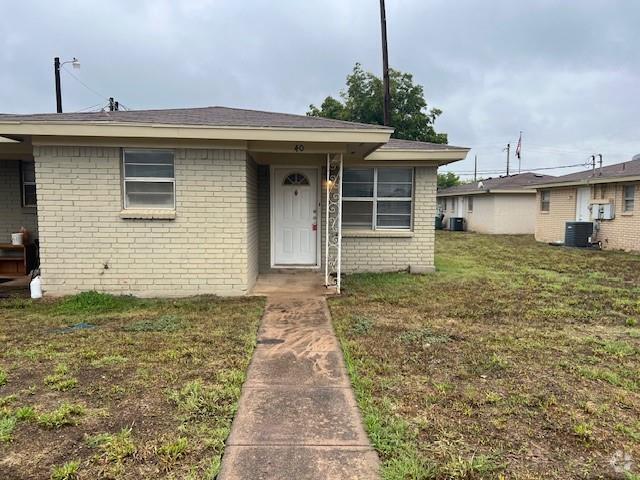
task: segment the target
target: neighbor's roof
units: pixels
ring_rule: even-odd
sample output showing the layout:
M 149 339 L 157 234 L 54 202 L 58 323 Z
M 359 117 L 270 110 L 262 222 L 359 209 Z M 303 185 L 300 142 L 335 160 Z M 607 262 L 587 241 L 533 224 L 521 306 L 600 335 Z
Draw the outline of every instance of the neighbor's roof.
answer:
M 513 193 L 533 191 L 532 186 L 540 183 L 544 181 L 553 179 L 556 177 L 530 172 L 526 172 L 520 174 L 480 180 L 476 182 L 468 183 L 443 189 L 437 192 L 437 196 L 448 196 L 489 193 Z
M 318 117 L 214 106 L 209 107 L 170 109 L 138 110 L 124 110 L 109 112 L 56 113 L 34 114 L 0 114 L 0 122 L 85 122 L 128 123 L 232 127 L 297 128 L 307 129 L 312 128 L 335 129 L 385 129 L 393 131 L 390 127 L 353 122 L 349 122 Z
M 586 170 L 553 178 L 543 182 L 539 182 L 535 187 L 542 187 L 596 183 L 608 183 L 629 180 L 629 179 L 640 180 L 640 154 L 634 156 L 632 160 L 626 162 L 605 166 L 600 170 L 599 168 Z

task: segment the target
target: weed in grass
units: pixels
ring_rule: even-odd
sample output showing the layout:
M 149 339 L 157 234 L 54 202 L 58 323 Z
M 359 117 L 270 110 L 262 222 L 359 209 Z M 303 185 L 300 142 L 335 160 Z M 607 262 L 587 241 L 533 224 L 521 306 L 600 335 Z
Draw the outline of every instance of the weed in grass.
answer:
M 8 376 L 6 372 L 2 369 L 0 369 L 0 386 L 5 386 L 8 380 Z
M 629 317 L 629 319 L 628 317 L 625 323 L 627 327 L 633 327 L 637 326 L 638 322 L 638 320 L 637 319 L 633 317 Z
M 97 368 L 116 365 L 123 364 L 127 362 L 127 358 L 120 355 L 108 355 L 91 361 L 90 365 Z
M 639 384 L 632 380 L 624 378 L 616 372 L 607 369 L 594 367 L 583 367 L 578 369 L 579 373 L 586 378 L 593 380 L 597 380 L 606 382 L 612 385 L 624 388 L 630 391 L 637 391 L 639 388 Z
M 162 461 L 167 464 L 170 465 L 174 464 L 179 458 L 186 454 L 189 444 L 187 437 L 178 437 L 177 439 L 164 443 L 158 448 L 157 452 Z
M 509 367 L 509 363 L 507 359 L 501 355 L 494 352 L 491 356 L 488 363 L 488 369 L 492 371 L 496 371 L 503 370 L 507 369 Z
M 127 310 L 143 302 L 132 296 L 117 296 L 93 291 L 89 291 L 65 298 L 55 308 L 55 313 L 72 315 L 89 314 L 96 314 Z
M 100 448 L 102 456 L 106 461 L 121 464 L 126 457 L 133 455 L 136 451 L 136 447 L 134 442 L 131 437 L 132 432 L 132 428 L 124 428 L 115 434 L 110 434 L 106 433 L 94 436 L 88 439 L 89 446 Z
M 35 418 L 35 411 L 33 407 L 29 406 L 24 406 L 17 409 L 14 414 L 17 420 L 20 421 L 26 421 Z
M 579 438 L 584 441 L 588 441 L 592 439 L 593 433 L 593 429 L 592 425 L 587 423 L 582 422 L 574 425 L 574 434 Z
M 364 316 L 359 315 L 355 315 L 350 319 L 352 320 L 351 329 L 352 333 L 356 336 L 365 335 L 370 331 L 372 327 L 374 322 L 369 318 Z
M 597 350 L 599 353 L 612 355 L 616 357 L 624 357 L 632 355 L 636 353 L 636 351 L 634 347 L 623 341 L 612 340 L 610 341 L 601 342 L 600 346 Z
M 69 390 L 73 388 L 77 385 L 78 381 L 74 378 L 69 375 L 69 369 L 67 365 L 63 364 L 58 364 L 55 369 L 53 374 L 48 376 L 44 378 L 44 383 L 52 388 L 52 389 L 60 391 L 65 391 Z
M 0 407 L 4 407 L 15 401 L 18 397 L 14 394 L 10 395 L 6 396 L 0 397 Z
M 240 389 L 240 382 L 231 382 L 220 385 L 209 385 L 205 386 L 199 379 L 186 384 L 181 390 L 170 392 L 169 397 L 176 405 L 178 410 L 190 417 L 214 415 L 232 415 L 235 411 L 229 406 L 239 397 Z
M 139 332 L 173 332 L 185 328 L 186 324 L 181 318 L 175 315 L 167 314 L 154 319 L 138 321 L 124 327 L 124 331 Z
M 17 417 L 10 415 L 5 416 L 0 413 L 0 443 L 8 442 L 12 439 L 12 434 L 16 426 L 17 422 Z
M 52 470 L 50 480 L 76 480 L 78 477 L 78 472 L 80 465 L 80 461 L 70 461 L 60 466 L 55 466 Z
M 635 424 L 631 425 L 617 424 L 615 427 L 616 430 L 622 433 L 636 442 L 640 442 L 640 422 L 636 422 Z
M 408 344 L 416 344 L 424 347 L 428 347 L 432 345 L 449 342 L 452 339 L 449 335 L 437 333 L 428 328 L 420 328 L 422 329 L 410 330 L 402 333 L 399 337 L 401 342 Z
M 85 414 L 85 410 L 83 406 L 65 402 L 56 409 L 50 412 L 41 413 L 36 415 L 35 419 L 37 424 L 42 427 L 48 429 L 53 429 L 68 425 L 75 425 L 79 423 L 79 417 Z

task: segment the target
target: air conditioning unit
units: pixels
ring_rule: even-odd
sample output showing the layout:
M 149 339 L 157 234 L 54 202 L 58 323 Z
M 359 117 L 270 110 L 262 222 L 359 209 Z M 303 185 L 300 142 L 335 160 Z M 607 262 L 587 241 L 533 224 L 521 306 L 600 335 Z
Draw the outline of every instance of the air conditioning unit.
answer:
M 593 203 L 591 206 L 591 215 L 593 220 L 611 220 L 615 218 L 615 212 L 612 203 Z

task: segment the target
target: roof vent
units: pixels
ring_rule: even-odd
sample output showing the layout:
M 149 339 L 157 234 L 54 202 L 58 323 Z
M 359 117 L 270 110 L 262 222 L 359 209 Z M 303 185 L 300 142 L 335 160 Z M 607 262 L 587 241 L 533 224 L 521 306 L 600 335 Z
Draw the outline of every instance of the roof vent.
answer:
M 640 160 L 640 153 L 635 155 L 634 155 L 632 159 L 633 161 Z
M 479 189 L 483 189 L 484 187 L 484 185 L 482 181 L 480 181 L 479 183 L 478 181 L 477 188 Z

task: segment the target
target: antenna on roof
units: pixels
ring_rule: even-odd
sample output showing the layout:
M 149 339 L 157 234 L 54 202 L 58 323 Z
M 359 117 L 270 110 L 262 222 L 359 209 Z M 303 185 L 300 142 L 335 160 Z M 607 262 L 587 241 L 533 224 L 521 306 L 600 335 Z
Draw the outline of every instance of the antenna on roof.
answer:
M 383 122 L 385 126 L 390 126 L 391 121 L 390 118 L 390 83 L 389 74 L 388 55 L 387 38 L 386 17 L 385 0 L 380 0 L 381 29 L 382 41 L 383 71 L 383 86 L 384 90 L 383 107 Z

